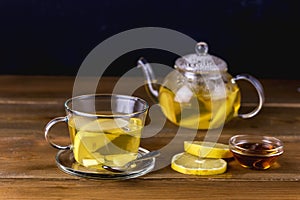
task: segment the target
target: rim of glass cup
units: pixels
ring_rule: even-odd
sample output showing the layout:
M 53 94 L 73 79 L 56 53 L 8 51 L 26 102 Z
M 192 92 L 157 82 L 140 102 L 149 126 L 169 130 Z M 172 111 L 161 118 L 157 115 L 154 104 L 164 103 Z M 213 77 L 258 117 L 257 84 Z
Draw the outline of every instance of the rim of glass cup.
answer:
M 64 104 L 66 110 L 72 113 L 80 116 L 89 117 L 97 117 L 102 118 L 100 117 L 111 118 L 118 118 L 131 117 L 144 113 L 148 110 L 149 106 L 149 104 L 143 99 L 139 97 L 126 95 L 116 94 L 107 94 L 103 93 L 105 94 L 86 94 L 73 97 L 66 100 Z M 96 97 L 110 97 L 111 100 L 112 98 L 112 97 L 125 99 L 129 100 L 140 101 L 144 106 L 142 107 L 144 108 L 139 111 L 134 112 L 125 114 L 100 114 L 84 112 L 76 110 L 75 110 L 68 105 L 70 102 L 71 104 L 73 100 L 78 100 L 87 98 L 91 98 L 92 96 L 95 100 Z
M 238 150 L 243 152 L 252 153 L 250 152 L 257 153 L 257 151 L 252 151 L 246 148 L 244 148 L 236 145 L 239 143 L 245 141 L 249 141 L 249 140 L 253 142 L 270 141 L 267 143 L 276 144 L 277 146 L 278 147 L 268 150 L 264 150 L 264 152 L 271 153 L 277 152 L 278 154 L 282 154 L 283 152 L 283 144 L 281 140 L 275 137 L 271 136 L 253 135 L 234 135 L 236 136 L 232 136 L 229 140 L 229 145 L 230 149 L 234 150 Z M 237 137 L 239 140 L 239 142 L 236 142 Z

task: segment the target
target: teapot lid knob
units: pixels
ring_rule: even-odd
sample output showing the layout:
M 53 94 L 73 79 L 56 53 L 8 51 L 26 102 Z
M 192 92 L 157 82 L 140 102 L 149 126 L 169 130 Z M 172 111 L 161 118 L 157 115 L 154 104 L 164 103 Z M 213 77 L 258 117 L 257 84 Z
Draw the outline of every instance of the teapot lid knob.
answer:
M 207 43 L 203 42 L 198 42 L 195 47 L 195 52 L 196 50 L 197 55 L 206 55 L 208 52 L 208 47 Z
M 198 74 L 217 71 L 227 71 L 227 65 L 225 61 L 218 57 L 209 54 L 208 51 L 208 45 L 206 42 L 200 41 L 202 42 L 198 42 L 195 46 L 195 49 L 196 53 L 186 55 L 179 58 L 175 61 L 175 68 L 185 73 L 189 73 Z

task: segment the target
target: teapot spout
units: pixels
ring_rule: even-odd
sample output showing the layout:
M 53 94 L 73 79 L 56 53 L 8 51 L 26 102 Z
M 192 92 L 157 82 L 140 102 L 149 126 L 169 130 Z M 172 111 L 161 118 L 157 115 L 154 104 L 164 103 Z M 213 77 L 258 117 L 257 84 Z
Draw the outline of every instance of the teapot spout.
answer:
M 143 57 L 138 60 L 137 65 L 138 68 L 142 68 L 144 74 L 146 79 L 147 87 L 148 91 L 155 97 L 158 98 L 158 90 L 154 88 L 156 87 L 153 85 L 157 83 L 157 81 L 153 72 L 151 65 L 143 58 Z

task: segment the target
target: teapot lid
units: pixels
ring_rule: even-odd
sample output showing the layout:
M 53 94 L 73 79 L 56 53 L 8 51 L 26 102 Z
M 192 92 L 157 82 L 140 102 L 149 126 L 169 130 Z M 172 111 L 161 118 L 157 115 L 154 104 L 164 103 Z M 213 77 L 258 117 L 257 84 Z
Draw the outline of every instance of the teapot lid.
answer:
M 207 43 L 203 42 L 200 42 L 196 44 L 195 49 L 196 53 L 183 56 L 179 58 L 175 61 L 175 68 L 179 69 L 180 71 L 194 73 L 198 74 L 207 72 L 226 71 L 227 71 L 227 65 L 225 61 L 215 56 L 208 54 L 208 47 Z

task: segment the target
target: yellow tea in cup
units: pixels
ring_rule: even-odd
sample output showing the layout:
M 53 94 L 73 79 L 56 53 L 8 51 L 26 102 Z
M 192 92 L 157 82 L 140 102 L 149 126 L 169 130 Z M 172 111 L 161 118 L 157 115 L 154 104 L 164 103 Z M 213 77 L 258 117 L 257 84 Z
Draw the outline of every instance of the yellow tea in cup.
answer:
M 121 166 L 134 159 L 137 157 L 137 154 L 140 143 L 141 131 L 143 127 L 142 122 L 139 118 L 132 118 L 128 121 L 121 119 L 97 119 L 81 126 L 77 127 L 75 125 L 76 118 L 70 120 L 68 124 L 72 140 L 74 157 L 77 162 L 85 166 L 91 166 L 100 164 L 104 164 L 110 166 Z

